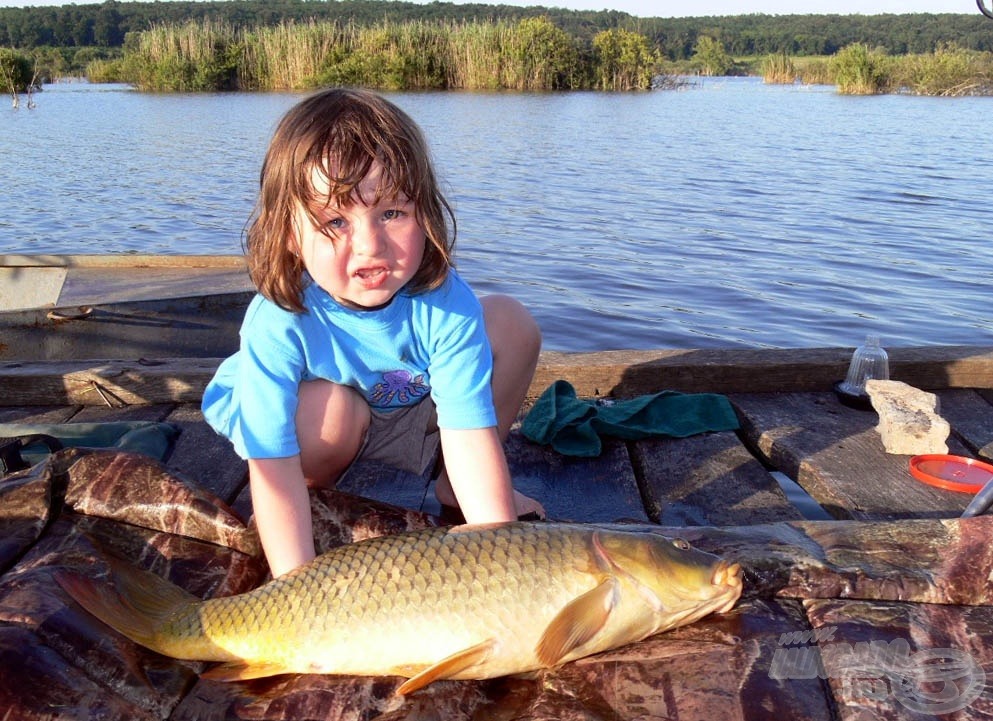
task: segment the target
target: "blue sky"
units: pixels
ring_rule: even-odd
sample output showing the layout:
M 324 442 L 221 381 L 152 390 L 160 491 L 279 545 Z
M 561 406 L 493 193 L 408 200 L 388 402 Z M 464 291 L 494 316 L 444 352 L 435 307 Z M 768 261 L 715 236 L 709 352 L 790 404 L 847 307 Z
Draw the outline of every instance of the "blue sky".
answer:
M 920 12 L 943 13 L 971 13 L 978 12 L 975 0 L 686 0 L 553 0 L 537 3 L 533 0 L 502 0 L 504 4 L 523 5 L 539 4 L 577 9 L 595 10 L 608 9 L 624 11 L 637 16 L 648 17 L 699 16 L 758 13 L 777 14 L 822 14 L 829 13 L 848 14 L 911 13 Z M 67 0 L 0 0 L 0 6 L 84 4 L 88 3 L 72 3 Z M 988 8 L 993 0 L 986 0 Z

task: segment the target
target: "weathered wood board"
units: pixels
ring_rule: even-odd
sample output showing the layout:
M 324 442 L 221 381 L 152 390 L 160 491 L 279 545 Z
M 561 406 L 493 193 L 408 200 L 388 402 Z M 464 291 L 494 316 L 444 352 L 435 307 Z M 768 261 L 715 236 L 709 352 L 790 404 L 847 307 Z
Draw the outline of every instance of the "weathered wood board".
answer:
M 921 517 L 945 518 L 959 516 L 970 499 L 964 495 L 931 487 L 915 480 L 909 472 L 909 456 L 887 454 L 875 428 L 878 418 L 874 412 L 855 410 L 841 405 L 831 393 L 796 393 L 792 394 L 732 394 L 731 399 L 742 419 L 742 432 L 751 446 L 759 450 L 768 463 L 796 481 L 826 510 L 836 517 L 868 520 Z M 952 438 L 949 443 L 953 453 L 966 450 Z
M 956 436 L 975 456 L 989 461 L 993 460 L 993 400 L 974 390 L 966 389 L 937 391 L 940 415 L 952 425 Z
M 652 520 L 668 526 L 689 525 L 725 526 L 799 519 L 801 514 L 788 500 L 774 479 L 740 442 L 733 432 L 703 434 L 682 439 L 650 439 L 631 444 L 633 466 L 642 486 L 646 505 Z
M 853 349 L 726 349 L 698 350 L 612 351 L 593 353 L 542 352 L 529 395 L 537 398 L 552 382 L 562 379 L 571 382 L 580 397 L 632 397 L 664 390 L 723 393 L 781 393 L 803 391 L 827 391 L 845 375 Z M 0 386 L 5 390 L 0 404 L 11 405 L 197 402 L 221 359 L 199 358 L 142 359 L 93 361 L 21 361 L 0 363 Z M 917 387 L 930 390 L 952 388 L 993 389 L 993 348 L 965 347 L 890 348 L 891 377 Z

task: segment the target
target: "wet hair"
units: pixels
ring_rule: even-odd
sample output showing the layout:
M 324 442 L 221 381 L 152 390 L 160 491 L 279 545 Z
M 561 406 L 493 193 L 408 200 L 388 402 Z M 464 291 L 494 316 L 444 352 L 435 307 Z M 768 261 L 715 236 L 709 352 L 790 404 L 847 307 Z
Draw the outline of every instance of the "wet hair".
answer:
M 426 237 L 422 262 L 405 289 L 416 294 L 442 285 L 453 262 L 456 223 L 453 211 L 440 191 L 424 137 L 415 122 L 397 106 L 376 94 L 360 90 L 332 89 L 312 95 L 291 108 L 281 120 L 270 143 L 260 174 L 260 193 L 248 225 L 245 242 L 250 276 L 261 294 L 288 311 L 305 312 L 301 296 L 305 283 L 303 262 L 296 251 L 296 212 L 301 206 L 309 218 L 318 224 L 314 209 L 330 205 L 347 206 L 356 201 L 371 204 L 385 197 L 406 196 L 414 205 L 416 219 Z M 383 166 L 382 180 L 376 199 L 356 197 L 357 187 L 377 160 Z M 318 197 L 312 179 L 315 170 L 328 180 L 329 197 Z

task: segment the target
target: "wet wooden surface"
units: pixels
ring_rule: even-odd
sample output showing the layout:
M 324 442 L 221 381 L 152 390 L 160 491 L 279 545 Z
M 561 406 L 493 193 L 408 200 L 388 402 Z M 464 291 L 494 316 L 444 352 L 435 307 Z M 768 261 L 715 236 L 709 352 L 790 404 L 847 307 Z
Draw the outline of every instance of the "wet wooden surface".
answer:
M 734 611 L 544 675 L 538 683 L 514 680 L 443 685 L 398 707 L 386 682 L 301 676 L 236 687 L 199 682 L 183 666 L 175 679 L 155 654 L 140 654 L 141 673 L 130 656 L 100 641 L 99 668 L 117 653 L 129 658 L 125 691 L 115 691 L 103 706 L 104 717 L 192 719 L 343 719 L 486 718 L 603 720 L 724 718 L 911 719 L 934 717 L 935 703 L 900 696 L 901 678 L 867 669 L 864 676 L 806 668 L 807 651 L 874 643 L 899 661 L 911 660 L 910 674 L 926 675 L 928 663 L 944 652 L 947 661 L 969 661 L 970 678 L 993 678 L 993 565 L 988 525 L 957 526 L 968 497 L 922 485 L 908 473 L 909 456 L 886 454 L 875 428 L 876 414 L 844 407 L 829 390 L 800 383 L 781 393 L 724 388 L 741 421 L 740 431 L 630 442 L 606 439 L 602 456 L 592 459 L 569 459 L 513 433 L 506 447 L 516 486 L 542 500 L 552 519 L 597 523 L 660 524 L 707 550 L 740 558 L 747 569 L 745 598 Z M 91 372 L 90 402 L 22 405 L 25 393 L 10 393 L 0 409 L 0 422 L 47 423 L 143 420 L 175 422 L 182 430 L 164 467 L 216 494 L 246 520 L 251 513 L 245 463 L 202 420 L 195 397 L 198 381 L 183 376 L 157 377 L 146 385 L 119 380 L 105 400 L 96 389 L 108 376 Z M 25 657 L 59 666 L 70 649 L 42 613 L 17 607 L 35 566 L 22 563 L 0 577 L 0 677 L 0 696 L 27 684 L 44 697 L 46 667 L 14 672 Z M 986 364 L 987 352 L 955 352 L 952 367 L 936 384 L 942 415 L 951 425 L 950 451 L 993 461 L 993 399 L 988 380 L 972 366 Z M 344 490 L 429 514 L 439 512 L 427 479 L 364 464 L 342 483 Z M 796 480 L 835 521 L 809 524 L 783 493 L 772 471 Z M 74 675 L 70 690 L 50 681 L 67 700 L 59 711 L 22 714 L 23 719 L 87 718 L 84 700 L 95 693 Z M 991 696 L 958 686 L 963 703 L 948 718 L 989 720 L 993 715 Z M 631 392 L 659 390 L 637 374 L 621 372 Z M 100 671 L 100 686 L 119 690 L 121 671 Z M 38 564 L 57 542 L 49 539 L 24 558 Z M 576 387 L 614 393 L 618 386 L 603 386 L 572 375 Z M 681 389 L 708 390 L 696 375 Z M 128 393 L 145 400 L 134 406 L 119 403 Z M 152 679 L 152 690 L 130 677 L 137 673 Z M 956 387 L 954 378 L 965 378 L 976 387 Z M 933 368 L 917 367 L 920 374 L 937 378 Z M 103 632 L 92 629 L 91 644 Z M 61 521 L 46 531 L 58 534 Z

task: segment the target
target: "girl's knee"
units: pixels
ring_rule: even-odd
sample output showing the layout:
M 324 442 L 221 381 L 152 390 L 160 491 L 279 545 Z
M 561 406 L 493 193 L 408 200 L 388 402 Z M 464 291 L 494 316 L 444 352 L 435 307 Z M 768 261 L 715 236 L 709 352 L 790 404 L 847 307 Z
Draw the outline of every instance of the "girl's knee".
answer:
M 322 380 L 301 382 L 298 392 L 298 407 L 296 417 L 297 436 L 305 478 L 311 487 L 332 486 L 357 455 L 369 426 L 370 418 L 369 408 L 360 394 L 351 388 Z
M 541 333 L 538 324 L 524 305 L 512 297 L 504 295 L 492 295 L 481 298 L 488 337 L 495 354 L 508 347 L 513 348 L 518 352 L 537 357 L 541 344 Z

